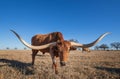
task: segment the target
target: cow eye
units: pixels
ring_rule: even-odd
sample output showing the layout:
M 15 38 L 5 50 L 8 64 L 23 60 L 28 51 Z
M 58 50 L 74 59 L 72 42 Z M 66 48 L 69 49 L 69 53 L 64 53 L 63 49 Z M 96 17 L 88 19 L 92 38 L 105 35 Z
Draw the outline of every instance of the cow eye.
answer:
M 55 50 L 58 50 L 58 48 L 59 47 L 55 46 Z

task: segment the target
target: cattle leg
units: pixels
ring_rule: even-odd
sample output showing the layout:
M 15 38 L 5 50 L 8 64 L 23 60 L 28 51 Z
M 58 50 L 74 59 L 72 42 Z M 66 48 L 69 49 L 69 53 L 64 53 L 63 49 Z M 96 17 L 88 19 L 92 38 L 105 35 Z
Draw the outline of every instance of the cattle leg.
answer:
M 57 65 L 56 58 L 53 53 L 54 52 L 50 52 L 50 54 L 52 59 L 53 65 L 52 63 L 52 68 L 55 69 L 55 74 L 59 74 L 58 73 Z
M 55 70 L 55 74 L 58 74 L 57 63 L 55 63 L 53 62 L 52 68 L 56 69 Z
M 52 61 L 53 63 L 52 68 L 55 69 L 55 74 L 58 74 L 57 64 L 55 55 L 53 58 L 52 56 Z
M 32 50 L 32 65 L 34 65 L 35 57 L 38 52 L 38 50 Z

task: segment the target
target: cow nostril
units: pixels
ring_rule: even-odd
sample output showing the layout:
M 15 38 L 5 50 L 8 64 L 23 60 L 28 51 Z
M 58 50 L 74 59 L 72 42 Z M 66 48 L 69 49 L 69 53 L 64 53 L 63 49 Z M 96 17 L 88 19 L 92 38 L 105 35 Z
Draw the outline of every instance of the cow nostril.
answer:
M 62 66 L 66 66 L 66 63 L 64 62 L 60 62 L 61 67 Z

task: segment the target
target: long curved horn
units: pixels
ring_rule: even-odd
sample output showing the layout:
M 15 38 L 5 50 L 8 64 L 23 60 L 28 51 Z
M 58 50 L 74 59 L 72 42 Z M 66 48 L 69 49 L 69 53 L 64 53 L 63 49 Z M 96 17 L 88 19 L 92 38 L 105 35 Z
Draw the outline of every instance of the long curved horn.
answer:
M 91 43 L 87 44 L 81 44 L 73 42 L 70 42 L 72 46 L 83 47 L 92 47 L 93 46 L 103 39 L 106 35 L 110 34 L 111 33 L 107 32 L 103 34 L 97 39 Z
M 11 30 L 9 31 L 12 31 L 23 44 L 29 48 L 37 50 L 44 49 L 51 46 L 52 45 L 56 45 L 56 42 L 49 43 L 44 45 L 38 46 L 34 46 L 29 44 L 18 35 L 15 31 Z

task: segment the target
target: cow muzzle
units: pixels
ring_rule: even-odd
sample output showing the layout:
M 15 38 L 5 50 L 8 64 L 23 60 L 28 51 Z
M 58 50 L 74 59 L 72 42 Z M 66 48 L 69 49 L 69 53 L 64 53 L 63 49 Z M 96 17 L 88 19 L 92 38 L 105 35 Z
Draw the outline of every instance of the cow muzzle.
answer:
M 66 66 L 66 63 L 63 61 L 61 61 L 60 64 L 62 66 Z

